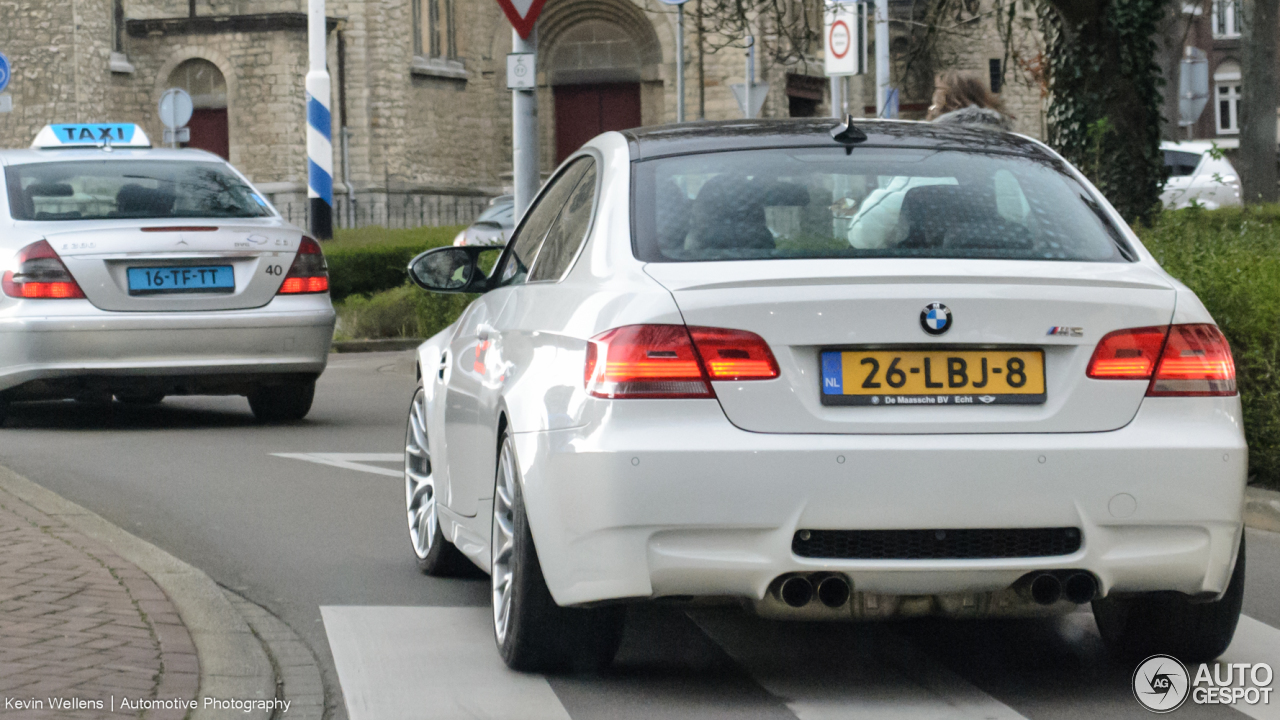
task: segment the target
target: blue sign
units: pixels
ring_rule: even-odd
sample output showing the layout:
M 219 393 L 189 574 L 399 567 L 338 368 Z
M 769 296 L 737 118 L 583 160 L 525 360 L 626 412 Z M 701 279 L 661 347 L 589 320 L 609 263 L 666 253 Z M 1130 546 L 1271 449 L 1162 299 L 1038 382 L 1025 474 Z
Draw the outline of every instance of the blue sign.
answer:
M 10 65 L 6 56 L 2 53 L 0 53 L 0 92 L 2 92 L 7 86 L 10 80 Z

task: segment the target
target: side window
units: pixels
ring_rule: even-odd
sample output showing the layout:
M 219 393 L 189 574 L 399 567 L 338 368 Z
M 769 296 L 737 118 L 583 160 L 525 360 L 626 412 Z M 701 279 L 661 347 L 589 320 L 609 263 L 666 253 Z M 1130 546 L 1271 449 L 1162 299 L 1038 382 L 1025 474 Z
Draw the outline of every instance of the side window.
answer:
M 597 174 L 593 160 L 571 195 L 565 207 L 549 231 L 529 277 L 530 281 L 557 281 L 562 278 L 586 238 L 593 212 Z
M 509 243 L 509 250 L 505 255 L 504 263 L 498 272 L 499 284 L 504 285 L 523 283 L 534 262 L 549 230 L 584 173 L 594 165 L 593 160 L 587 156 L 574 162 L 559 175 L 553 179 L 529 211 Z

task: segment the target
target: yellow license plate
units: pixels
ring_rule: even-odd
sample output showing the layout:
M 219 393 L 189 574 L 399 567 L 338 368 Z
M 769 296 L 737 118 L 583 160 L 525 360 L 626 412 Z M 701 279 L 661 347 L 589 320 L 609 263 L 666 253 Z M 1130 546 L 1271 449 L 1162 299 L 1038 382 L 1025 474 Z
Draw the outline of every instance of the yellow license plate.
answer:
M 1040 350 L 829 350 L 821 352 L 822 372 L 822 403 L 828 405 L 954 405 L 1039 404 L 1045 402 L 1044 353 Z

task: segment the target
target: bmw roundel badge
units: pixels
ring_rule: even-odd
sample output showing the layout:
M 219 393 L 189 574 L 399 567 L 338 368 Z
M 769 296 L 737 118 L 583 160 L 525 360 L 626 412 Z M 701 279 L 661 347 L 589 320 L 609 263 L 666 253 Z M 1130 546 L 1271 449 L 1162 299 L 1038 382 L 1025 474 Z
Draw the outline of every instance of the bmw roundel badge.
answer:
M 920 323 L 925 332 L 931 335 L 940 335 L 946 333 L 952 325 L 952 313 L 943 303 L 932 303 L 925 307 L 920 316 Z

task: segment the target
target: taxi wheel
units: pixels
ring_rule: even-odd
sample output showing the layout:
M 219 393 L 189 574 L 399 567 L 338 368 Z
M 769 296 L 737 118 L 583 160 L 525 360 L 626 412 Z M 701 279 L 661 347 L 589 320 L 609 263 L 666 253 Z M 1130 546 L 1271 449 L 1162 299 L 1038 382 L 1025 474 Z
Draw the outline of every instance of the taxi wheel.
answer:
M 159 404 L 164 400 L 166 394 L 157 392 L 157 393 L 123 394 L 116 393 L 115 399 L 125 405 L 138 406 L 147 406 Z
M 1221 655 L 1228 647 L 1234 635 L 1242 607 L 1245 571 L 1245 541 L 1242 536 L 1235 568 L 1223 598 L 1209 602 L 1196 602 L 1181 593 L 1164 593 L 1133 597 L 1103 598 L 1093 602 L 1093 611 L 1103 640 L 1111 654 L 1122 660 L 1133 661 L 1159 654 L 1171 655 L 1186 663 L 1209 662 Z
M 524 509 L 522 490 L 510 437 L 504 433 L 499 456 L 494 496 L 491 547 L 492 596 L 495 639 L 504 662 L 513 670 L 542 673 L 565 671 L 599 672 L 610 665 L 621 641 L 625 612 L 623 605 L 594 608 L 566 608 L 558 606 L 547 588 Z
M 262 422 L 283 422 L 300 420 L 307 415 L 312 405 L 315 389 L 315 379 L 306 381 L 275 385 L 260 386 L 248 395 L 248 402 L 255 417 Z

